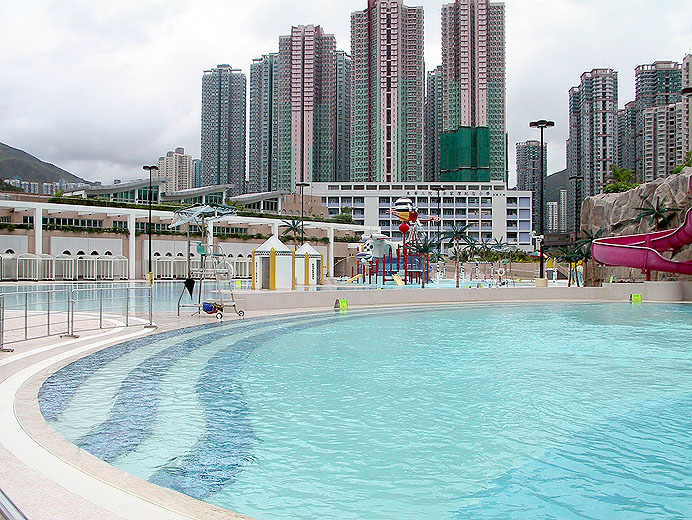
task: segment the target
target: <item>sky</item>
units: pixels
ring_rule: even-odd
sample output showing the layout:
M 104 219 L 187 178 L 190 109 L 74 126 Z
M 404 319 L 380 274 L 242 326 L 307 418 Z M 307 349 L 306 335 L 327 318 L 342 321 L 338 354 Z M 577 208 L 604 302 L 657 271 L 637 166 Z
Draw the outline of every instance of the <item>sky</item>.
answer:
M 367 0 L 222 0 L 60 0 L 0 0 L 0 142 L 17 147 L 86 179 L 107 183 L 144 177 L 142 165 L 155 163 L 159 157 L 181 145 L 196 158 L 200 152 L 201 72 L 226 62 L 248 74 L 252 59 L 278 50 L 278 35 L 288 34 L 292 25 L 317 24 L 336 37 L 338 48 L 350 51 L 350 12 L 366 8 Z M 515 143 L 538 138 L 538 131 L 528 127 L 529 120 L 553 119 L 557 126 L 547 131 L 549 173 L 565 168 L 568 88 L 578 85 L 581 73 L 605 66 L 619 71 L 619 106 L 634 98 L 634 67 L 658 60 L 679 60 L 692 51 L 692 0 L 505 0 L 507 51 L 507 128 L 509 136 L 510 186 L 515 184 Z M 407 5 L 423 5 L 425 13 L 425 51 L 426 71 L 441 63 L 440 16 L 442 0 L 408 0 Z

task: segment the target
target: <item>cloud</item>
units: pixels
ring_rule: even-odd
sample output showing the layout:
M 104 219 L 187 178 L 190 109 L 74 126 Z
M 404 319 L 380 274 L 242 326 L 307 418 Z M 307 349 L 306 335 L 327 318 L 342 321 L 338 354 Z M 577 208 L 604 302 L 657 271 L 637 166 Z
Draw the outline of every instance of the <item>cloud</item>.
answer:
M 25 150 L 85 178 L 104 181 L 142 177 L 141 165 L 152 162 L 176 146 L 184 146 L 189 153 L 199 157 L 201 76 L 204 70 L 226 62 L 248 74 L 252 59 L 278 49 L 278 35 L 289 33 L 291 25 L 314 23 L 336 36 L 338 48 L 350 50 L 350 12 L 366 8 L 366 0 L 343 2 L 316 0 L 259 0 L 248 2 L 173 0 L 121 0 L 117 2 L 59 1 L 12 2 L 0 0 L 3 22 L 0 45 L 0 141 Z M 637 65 L 658 60 L 680 60 L 690 49 L 692 0 L 611 0 L 507 0 L 507 117 L 509 136 L 510 173 L 514 176 L 515 142 L 538 137 L 527 125 L 530 120 L 542 117 L 555 120 L 557 126 L 549 132 L 549 170 L 564 168 L 568 89 L 579 82 L 580 73 L 598 67 L 612 67 L 620 72 L 620 106 L 633 97 L 633 69 Z M 425 7 L 426 68 L 430 70 L 440 63 L 440 1 L 407 2 Z

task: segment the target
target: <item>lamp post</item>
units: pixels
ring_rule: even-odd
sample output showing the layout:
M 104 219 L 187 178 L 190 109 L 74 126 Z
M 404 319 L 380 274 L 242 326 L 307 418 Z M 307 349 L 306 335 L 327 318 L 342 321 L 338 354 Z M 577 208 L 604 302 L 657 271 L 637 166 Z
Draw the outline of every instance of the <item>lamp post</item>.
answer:
M 149 269 L 148 276 L 149 283 L 153 284 L 152 252 L 152 171 L 154 170 L 158 171 L 158 167 L 154 165 L 149 166 L 145 165 L 142 169 L 148 170 L 149 174 L 148 206 L 148 247 L 149 251 L 148 260 L 148 265 Z
M 539 278 L 544 279 L 544 214 L 544 173 L 545 166 L 544 163 L 544 129 L 552 127 L 556 124 L 553 121 L 541 120 L 529 122 L 529 126 L 532 128 L 540 128 L 540 168 L 539 179 L 540 209 L 539 213 L 540 221 L 539 229 L 540 239 L 540 257 Z
M 303 245 L 305 236 L 304 231 L 304 188 L 310 185 L 309 183 L 305 182 L 298 182 L 295 186 L 300 187 L 301 191 L 301 245 Z
M 441 257 L 442 252 L 441 237 L 442 211 L 441 204 L 441 193 L 444 189 L 440 186 L 436 186 L 432 189 L 437 192 L 438 204 L 438 218 L 439 216 L 438 225 L 438 253 Z

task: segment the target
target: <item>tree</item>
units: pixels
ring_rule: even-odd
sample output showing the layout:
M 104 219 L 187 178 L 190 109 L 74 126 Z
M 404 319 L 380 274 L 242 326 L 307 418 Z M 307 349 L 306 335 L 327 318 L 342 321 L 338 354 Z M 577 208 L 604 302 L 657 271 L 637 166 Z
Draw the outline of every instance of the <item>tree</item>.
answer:
M 460 245 L 455 244 L 451 252 L 448 256 L 448 258 L 454 261 L 455 269 L 456 288 L 459 288 L 460 284 L 460 262 L 462 262 L 464 257 L 464 253 Z
M 559 261 L 568 263 L 569 268 L 568 273 L 568 287 L 570 287 L 572 282 L 572 264 L 578 261 L 578 254 L 576 249 L 572 249 L 568 247 L 561 247 L 557 253 L 557 257 Z
M 604 236 L 606 231 L 603 227 L 595 231 L 581 229 L 585 237 L 576 242 L 575 247 L 575 251 L 584 264 L 584 275 L 585 285 L 588 278 L 587 276 L 587 269 L 589 262 L 592 264 L 588 271 L 595 273 L 595 264 L 592 257 L 592 245 L 595 240 Z M 595 285 L 595 276 L 593 282 L 591 285 Z
M 470 224 L 462 225 L 454 224 L 451 229 L 445 232 L 444 238 L 451 240 L 453 244 L 453 259 L 455 263 L 456 279 L 456 287 L 459 288 L 459 263 L 461 259 L 462 251 L 461 243 L 469 240 L 470 238 L 466 231 L 470 228 Z
M 661 230 L 669 226 L 675 215 L 682 210 L 676 207 L 667 207 L 661 197 L 657 196 L 656 201 L 645 199 L 640 207 L 636 208 L 641 212 L 631 221 L 635 223 L 640 223 L 648 218 L 649 220 L 649 226 L 656 230 Z
M 501 264 L 502 260 L 502 253 L 505 252 L 508 245 L 508 243 L 504 241 L 504 237 L 500 237 L 499 239 L 494 239 L 491 246 L 493 250 L 497 253 L 498 257 L 498 264 Z M 500 265 L 497 266 L 500 267 Z
M 298 241 L 297 240 L 298 233 L 302 235 L 303 231 L 302 222 L 296 218 L 292 218 L 290 221 L 284 220 L 282 222 L 284 228 L 287 228 L 282 231 L 282 235 L 286 235 L 292 232 L 294 241 Z
M 619 167 L 612 163 L 611 168 L 611 172 L 608 177 L 608 183 L 604 188 L 604 193 L 617 193 L 627 191 L 637 186 L 636 179 L 636 174 L 633 170 Z
M 340 213 L 334 216 L 331 220 L 342 223 L 353 223 L 352 212 L 353 214 L 353 208 L 349 207 L 343 207 Z
M 426 266 L 428 265 L 429 261 L 430 254 L 436 253 L 438 249 L 437 242 L 431 239 L 427 235 L 423 235 L 422 239 L 414 244 L 413 247 L 416 253 L 417 253 L 426 259 Z M 422 265 L 423 272 L 421 278 L 422 284 L 422 288 L 426 287 L 425 286 L 425 281 L 428 273 L 426 272 Z
M 676 167 L 672 172 L 672 174 L 677 174 L 681 172 L 685 167 L 692 167 L 692 151 L 691 151 L 686 154 L 684 162 Z

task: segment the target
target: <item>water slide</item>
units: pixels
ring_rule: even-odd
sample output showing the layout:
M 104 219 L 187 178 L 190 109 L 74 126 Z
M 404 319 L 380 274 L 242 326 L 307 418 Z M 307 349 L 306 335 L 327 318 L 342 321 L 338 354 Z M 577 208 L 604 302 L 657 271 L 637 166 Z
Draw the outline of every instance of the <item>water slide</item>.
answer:
M 398 274 L 395 274 L 391 276 L 393 280 L 397 286 L 403 286 L 405 285 L 401 278 Z
M 640 269 L 647 274 L 648 280 L 650 271 L 657 271 L 692 275 L 692 262 L 680 262 L 668 259 L 662 256 L 661 252 L 673 252 L 684 246 L 692 243 L 692 207 L 687 212 L 683 223 L 679 228 L 651 233 L 595 239 L 592 245 L 592 255 L 595 261 L 610 266 L 622 266 Z M 692 176 L 690 182 L 690 189 L 692 193 Z
M 357 280 L 361 278 L 363 278 L 363 274 L 358 274 L 353 277 L 343 282 L 343 283 L 347 284 L 348 283 L 352 283 Z

